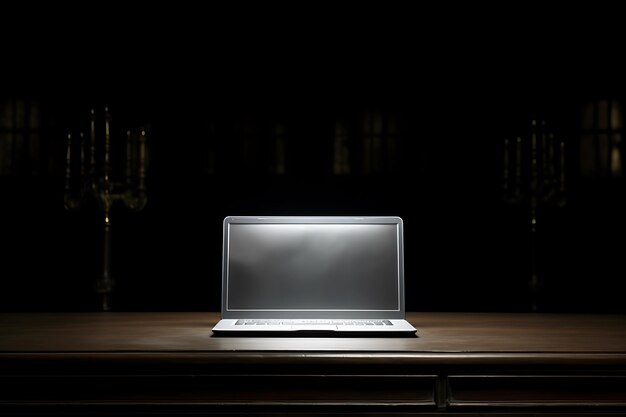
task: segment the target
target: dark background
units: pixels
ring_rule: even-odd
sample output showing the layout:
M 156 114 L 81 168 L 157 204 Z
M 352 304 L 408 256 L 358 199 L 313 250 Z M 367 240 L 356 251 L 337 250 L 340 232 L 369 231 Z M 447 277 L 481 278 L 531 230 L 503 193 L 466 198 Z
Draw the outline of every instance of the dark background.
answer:
M 556 26 L 555 15 L 531 16 L 513 25 L 512 14 L 496 11 L 499 18 L 488 22 L 464 18 L 464 11 L 381 14 L 375 9 L 353 15 L 326 10 L 319 16 L 300 10 L 283 10 L 271 19 L 261 17 L 260 10 L 169 13 L 165 9 L 154 15 L 132 10 L 107 10 L 104 6 L 73 22 L 38 19 L 10 28 L 0 92 L 1 113 L 0 240 L 0 310 L 98 310 L 99 304 L 93 286 L 101 268 L 102 215 L 89 200 L 81 211 L 67 212 L 63 206 L 66 134 L 88 131 L 89 111 L 94 108 L 101 122 L 105 105 L 110 109 L 115 180 L 121 180 L 125 130 L 146 127 L 149 153 L 147 183 L 149 204 L 136 214 L 116 205 L 112 212 L 112 274 L 117 283 L 112 296 L 114 310 L 219 310 L 222 219 L 227 215 L 400 215 L 405 222 L 407 308 L 413 310 L 591 312 L 625 312 L 620 283 L 624 276 L 624 179 L 594 155 L 592 165 L 584 165 L 585 153 L 602 154 L 597 123 L 583 132 L 585 111 L 609 102 L 620 122 L 609 134 L 623 134 L 625 89 L 619 26 L 588 24 L 596 19 L 572 19 L 571 27 Z M 557 142 L 565 143 L 566 192 L 538 204 L 536 269 L 540 285 L 536 296 L 531 292 L 530 151 L 531 120 L 544 121 Z M 504 139 L 523 138 L 523 198 L 514 204 L 503 199 Z M 345 126 L 349 173 L 335 173 L 335 124 Z M 277 168 L 277 132 L 283 132 L 284 169 Z M 366 123 L 381 120 L 381 134 L 374 139 Z M 367 151 L 370 141 L 380 140 L 380 149 Z M 594 138 L 590 145 L 582 145 L 585 132 Z M 31 37 L 27 28 L 44 28 Z M 613 146 L 623 155 L 623 142 Z

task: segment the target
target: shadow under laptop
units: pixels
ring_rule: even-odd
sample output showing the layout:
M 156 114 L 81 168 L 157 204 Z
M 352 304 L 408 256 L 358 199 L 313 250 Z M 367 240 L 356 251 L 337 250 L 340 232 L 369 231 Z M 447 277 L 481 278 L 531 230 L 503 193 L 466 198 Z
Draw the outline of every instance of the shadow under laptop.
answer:
M 397 332 L 399 333 L 387 332 L 378 334 L 370 332 L 351 332 L 347 333 L 325 330 L 308 330 L 304 331 L 289 331 L 291 332 L 278 331 L 274 332 L 268 331 L 257 334 L 254 332 L 243 331 L 237 332 L 238 331 L 218 332 L 220 333 L 213 332 L 211 337 L 218 338 L 231 338 L 235 337 L 242 338 L 266 338 L 264 337 L 285 338 L 339 338 L 343 339 L 348 338 L 418 338 L 417 333 Z

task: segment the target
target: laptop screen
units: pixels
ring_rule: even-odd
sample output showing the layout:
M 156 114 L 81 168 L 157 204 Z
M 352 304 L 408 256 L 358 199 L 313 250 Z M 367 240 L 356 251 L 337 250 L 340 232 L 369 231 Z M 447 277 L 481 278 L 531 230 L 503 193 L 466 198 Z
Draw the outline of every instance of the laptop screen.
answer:
M 224 284 L 223 312 L 256 313 L 250 316 L 292 316 L 291 312 L 299 312 L 298 317 L 338 315 L 343 316 L 360 316 L 366 311 L 369 317 L 385 316 L 402 311 L 403 285 L 401 220 L 397 218 L 240 218 L 228 218 L 225 223 Z

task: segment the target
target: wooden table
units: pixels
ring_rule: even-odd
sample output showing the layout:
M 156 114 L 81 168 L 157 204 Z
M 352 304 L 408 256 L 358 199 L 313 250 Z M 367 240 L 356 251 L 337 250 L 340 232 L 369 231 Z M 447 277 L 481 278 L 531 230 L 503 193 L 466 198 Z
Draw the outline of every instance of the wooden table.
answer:
M 572 315 L 441 313 L 410 313 L 407 318 L 418 330 L 418 338 L 225 338 L 212 336 L 211 329 L 219 317 L 217 313 L 13 313 L 0 316 L 0 415 L 118 415 L 149 414 L 157 415 L 256 413 L 261 415 L 323 413 L 327 414 L 362 413 L 438 415 L 442 414 L 475 415 L 515 413 L 521 415 L 589 413 L 626 416 L 626 316 L 604 315 Z

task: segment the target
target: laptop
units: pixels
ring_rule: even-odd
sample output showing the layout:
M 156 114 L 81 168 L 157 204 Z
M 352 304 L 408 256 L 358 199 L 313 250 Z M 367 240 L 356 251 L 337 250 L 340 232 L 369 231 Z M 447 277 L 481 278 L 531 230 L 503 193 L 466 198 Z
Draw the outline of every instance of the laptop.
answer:
M 258 335 L 295 336 L 311 334 L 333 336 L 415 336 L 416 329 L 405 320 L 403 251 L 403 223 L 400 217 L 274 217 L 228 216 L 223 221 L 223 250 L 221 319 L 213 329 L 215 336 L 249 336 Z

